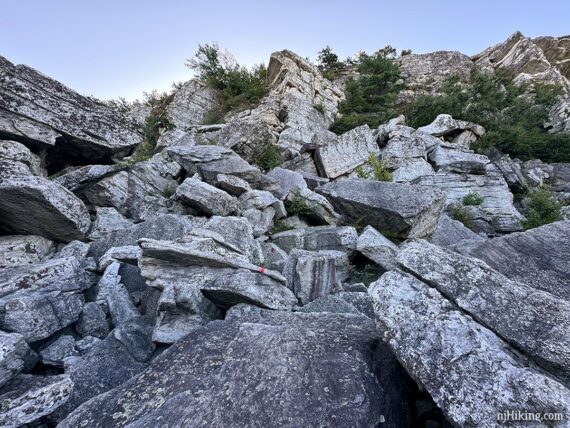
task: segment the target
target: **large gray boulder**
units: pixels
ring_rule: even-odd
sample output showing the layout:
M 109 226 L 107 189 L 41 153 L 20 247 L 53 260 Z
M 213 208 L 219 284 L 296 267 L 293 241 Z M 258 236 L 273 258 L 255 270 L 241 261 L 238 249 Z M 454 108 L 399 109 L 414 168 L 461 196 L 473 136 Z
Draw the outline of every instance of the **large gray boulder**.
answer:
M 357 427 L 409 425 L 408 401 L 405 384 L 399 366 L 384 345 L 377 343 L 372 321 L 363 316 L 348 314 L 296 314 L 260 310 L 229 321 L 217 321 L 192 332 L 157 358 L 146 371 L 118 388 L 83 405 L 59 425 L 63 428 L 74 427 L 83 423 L 93 427 L 157 426 L 188 425 L 199 427 L 244 425 L 259 427 L 274 426 L 296 427 L 301 426 L 350 426 Z
M 222 190 L 218 189 L 213 186 L 194 178 L 188 178 L 176 189 L 176 198 L 180 200 L 184 203 L 209 215 L 215 215 L 226 216 L 235 212 L 238 207 L 238 200 Z
M 45 176 L 45 172 L 41 167 L 41 163 L 40 158 L 31 152 L 26 146 L 14 141 L 0 141 L 0 178 L 7 178 L 13 176 L 28 175 Z
M 468 254 L 480 259 L 499 272 L 513 280 L 524 283 L 534 288 L 545 291 L 570 302 L 570 283 L 569 279 L 570 265 L 570 221 L 560 221 L 523 232 L 515 233 L 496 238 L 479 243 L 468 251 Z
M 22 176 L 0 180 L 0 231 L 15 234 L 36 234 L 57 241 L 69 242 L 75 239 L 83 239 L 90 226 L 90 219 L 86 208 L 82 201 L 65 188 L 49 180 L 32 176 Z
M 0 388 L 6 384 L 26 368 L 30 368 L 31 363 L 35 362 L 35 354 L 29 347 L 22 335 L 15 333 L 7 333 L 0 330 Z
M 374 301 L 378 331 L 411 376 L 428 392 L 449 421 L 457 426 L 490 428 L 499 426 L 498 416 L 509 410 L 516 410 L 525 413 L 539 414 L 558 412 L 566 415 L 570 414 L 570 390 L 531 364 L 491 331 L 481 326 L 450 302 L 439 292 L 411 275 L 398 271 L 391 271 L 384 275 L 368 289 Z M 513 426 L 530 426 L 524 422 Z M 561 427 L 565 426 L 565 421 L 557 425 Z
M 392 270 L 397 266 L 396 261 L 396 255 L 398 251 L 398 246 L 384 236 L 371 226 L 367 226 L 358 238 L 356 245 L 356 250 L 374 262 L 385 270 Z
M 184 130 L 195 125 L 201 125 L 210 110 L 219 107 L 219 95 L 217 90 L 202 82 L 196 79 L 193 79 L 186 82 L 178 89 L 174 93 L 171 100 L 166 107 L 165 111 L 171 122 L 179 129 Z
M 441 215 L 436 228 L 432 235 L 430 236 L 429 241 L 434 244 L 444 247 L 447 247 L 459 244 L 464 240 L 475 241 L 484 241 L 484 238 L 466 227 L 460 222 L 451 218 L 445 213 Z
M 34 150 L 48 149 L 48 163 L 56 167 L 64 167 L 65 163 L 76 164 L 94 163 L 98 161 L 109 161 L 113 155 L 124 155 L 142 141 L 142 133 L 120 113 L 93 99 L 82 96 L 58 82 L 24 65 L 15 65 L 0 56 L 0 135 L 21 142 Z
M 45 259 L 55 248 L 55 242 L 40 236 L 30 235 L 9 235 L 0 237 L 0 268 L 16 267 L 24 265 L 33 264 L 37 263 Z
M 443 208 L 445 197 L 442 192 L 424 187 L 397 183 L 382 182 L 369 180 L 348 179 L 329 183 L 317 188 L 317 192 L 325 196 L 339 213 L 344 216 L 347 221 L 357 222 L 363 225 L 371 225 L 383 233 L 390 235 L 404 238 L 411 237 L 426 237 L 434 231 Z
M 404 243 L 397 256 L 397 262 L 405 269 L 432 286 L 476 320 L 516 347 L 555 375 L 566 381 L 570 381 L 570 303 L 544 291 L 534 289 L 523 283 L 511 281 L 478 259 L 457 254 L 420 240 Z
M 21 375 L 16 378 L 6 387 L 0 390 L 0 401 L 2 404 L 2 409 L 0 413 L 0 426 L 8 428 L 14 428 L 25 426 L 38 420 L 43 416 L 49 415 L 68 401 L 73 389 L 73 382 L 68 375 L 43 376 L 25 375 Z

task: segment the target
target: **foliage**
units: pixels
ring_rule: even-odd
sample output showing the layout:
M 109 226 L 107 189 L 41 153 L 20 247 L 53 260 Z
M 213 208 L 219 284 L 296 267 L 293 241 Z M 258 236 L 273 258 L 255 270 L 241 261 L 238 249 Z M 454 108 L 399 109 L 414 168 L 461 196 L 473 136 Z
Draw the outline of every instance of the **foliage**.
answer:
M 254 162 L 258 167 L 265 171 L 270 170 L 282 164 L 282 156 L 280 151 L 278 147 L 274 144 L 268 144 L 263 150 L 257 157 Z
M 528 212 L 525 219 L 522 223 L 525 229 L 529 229 L 537 227 L 557 221 L 562 220 L 563 216 L 561 210 L 562 204 L 556 200 L 548 189 L 544 188 L 540 188 L 529 193 L 528 198 Z
M 307 202 L 306 198 L 302 196 L 297 188 L 291 192 L 291 198 L 287 204 L 287 211 L 291 214 L 296 214 L 301 216 L 310 217 L 316 217 L 317 215 L 314 208 L 310 206 Z
M 144 132 L 144 140 L 136 149 L 131 158 L 132 163 L 140 162 L 148 159 L 153 156 L 161 129 L 170 129 L 174 128 L 174 124 L 169 119 L 165 113 L 159 113 L 154 111 L 145 119 Z
M 410 126 L 417 127 L 431 123 L 438 114 L 446 113 L 456 118 L 478 123 L 485 127 L 488 132 L 472 147 L 479 152 L 494 148 L 524 160 L 539 158 L 547 162 L 570 162 L 570 135 L 549 133 L 544 127 L 549 115 L 549 111 L 561 93 L 560 86 L 535 83 L 531 85 L 514 85 L 511 74 L 505 73 L 487 74 L 474 70 L 471 75 L 469 85 L 462 85 L 457 77 L 450 78 L 443 86 L 441 95 L 419 97 L 413 102 L 402 109 Z
M 319 113 L 324 114 L 325 110 L 323 104 L 321 103 L 316 103 L 318 104 L 314 104 L 313 106 Z
M 484 200 L 483 196 L 477 193 L 473 192 L 465 196 L 464 197 L 462 201 L 463 201 L 463 205 L 468 206 L 477 206 L 482 204 Z
M 337 134 L 342 133 L 365 123 L 372 127 L 376 127 L 381 123 L 385 122 L 396 114 L 396 105 L 398 94 L 402 88 L 399 68 L 395 61 L 395 49 L 389 46 L 371 55 L 361 54 L 358 61 L 357 70 L 359 74 L 359 78 L 347 80 L 345 91 L 346 99 L 339 104 L 339 110 L 343 115 L 334 122 L 330 129 Z
M 367 171 L 361 166 L 355 167 L 355 172 L 358 178 L 365 179 L 373 179 L 377 181 L 381 181 L 388 182 L 392 181 L 393 177 L 387 166 L 385 161 L 380 159 L 376 155 L 372 154 L 368 157 L 368 162 L 372 169 L 372 173 Z
M 318 52 L 318 59 L 317 67 L 321 72 L 323 76 L 329 80 L 334 80 L 337 76 L 338 72 L 345 68 L 346 64 L 338 59 L 338 55 L 336 55 L 328 45 L 324 48 Z
M 293 227 L 287 224 L 285 221 L 281 220 L 276 220 L 273 226 L 270 231 L 270 235 L 276 234 L 282 232 L 293 229 Z
M 221 108 L 224 114 L 232 110 L 242 110 L 255 107 L 267 91 L 266 78 L 267 70 L 263 64 L 254 66 L 251 70 L 238 64 L 234 57 L 228 51 L 222 51 L 217 44 L 205 44 L 199 46 L 194 58 L 187 60 L 186 65 L 197 73 L 197 77 L 212 87 L 220 91 L 220 98 Z
M 356 170 L 354 170 L 358 178 L 363 179 L 370 179 L 371 177 L 371 173 L 365 170 L 364 169 L 361 164 L 359 166 L 354 169 Z
M 473 227 L 472 220 L 467 209 L 460 203 L 456 203 L 451 207 L 450 217 L 456 220 L 461 222 L 464 226 L 470 229 Z

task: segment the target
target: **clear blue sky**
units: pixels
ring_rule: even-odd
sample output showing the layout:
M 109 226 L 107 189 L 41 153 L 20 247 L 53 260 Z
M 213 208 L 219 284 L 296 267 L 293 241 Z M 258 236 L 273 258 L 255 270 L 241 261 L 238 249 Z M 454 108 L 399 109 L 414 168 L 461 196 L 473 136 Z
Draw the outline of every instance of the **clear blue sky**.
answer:
M 173 81 L 187 80 L 191 73 L 184 65 L 184 60 L 193 55 L 198 43 L 217 42 L 232 52 L 241 63 L 250 64 L 267 61 L 271 52 L 288 48 L 303 56 L 314 58 L 319 50 L 328 44 L 343 58 L 361 50 L 372 52 L 388 43 L 399 49 L 408 48 L 419 53 L 441 50 L 457 50 L 473 55 L 488 46 L 502 41 L 517 29 L 529 36 L 570 34 L 570 0 L 517 1 L 507 0 L 394 0 L 390 1 L 282 0 L 249 1 L 189 0 L 0 0 L 0 54 L 17 63 L 25 63 L 57 79 L 83 94 L 91 94 L 103 99 L 120 96 L 132 99 L 140 96 L 143 90 L 167 89 Z

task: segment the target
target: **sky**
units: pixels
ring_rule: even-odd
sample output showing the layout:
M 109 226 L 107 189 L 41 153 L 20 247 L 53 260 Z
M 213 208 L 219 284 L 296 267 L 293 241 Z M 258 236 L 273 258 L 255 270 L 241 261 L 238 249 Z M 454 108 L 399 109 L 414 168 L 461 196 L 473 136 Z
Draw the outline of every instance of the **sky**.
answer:
M 186 81 L 193 75 L 184 65 L 185 59 L 192 57 L 199 43 L 217 43 L 234 54 L 239 63 L 250 65 L 268 61 L 271 52 L 287 48 L 304 57 L 316 58 L 318 51 L 328 44 L 343 59 L 359 51 L 373 52 L 388 44 L 400 49 L 412 49 L 416 54 L 442 50 L 456 50 L 472 55 L 504 40 L 517 29 L 530 37 L 545 35 L 559 36 L 570 34 L 570 0 L 517 1 L 507 0 L 396 0 L 388 1 L 286 0 L 244 1 L 192 0 L 0 0 L 0 54 L 15 63 L 29 65 L 85 95 L 92 95 L 102 99 L 121 97 L 132 100 L 141 96 L 143 91 L 170 89 L 171 82 Z

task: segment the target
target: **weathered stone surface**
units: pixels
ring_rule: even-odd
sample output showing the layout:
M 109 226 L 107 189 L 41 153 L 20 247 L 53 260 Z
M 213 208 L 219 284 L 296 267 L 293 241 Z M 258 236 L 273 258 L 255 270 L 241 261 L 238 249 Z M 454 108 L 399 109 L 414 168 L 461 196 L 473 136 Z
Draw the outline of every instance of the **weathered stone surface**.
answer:
M 21 234 L 36 234 L 53 240 L 67 242 L 76 239 L 82 239 L 90 227 L 90 219 L 87 210 L 82 201 L 65 188 L 45 179 L 32 176 L 23 176 L 0 180 L 0 230 L 8 233 Z
M 90 247 L 89 255 L 99 260 L 111 247 L 120 247 L 130 245 L 137 245 L 137 241 L 143 238 L 173 240 L 185 236 L 194 228 L 198 226 L 199 222 L 191 217 L 171 214 L 165 214 L 131 226 L 129 228 L 117 230 L 106 234 L 104 238 L 96 241 Z
M 89 302 L 84 307 L 75 326 L 75 330 L 82 336 L 85 337 L 90 336 L 103 339 L 109 334 L 109 327 L 107 322 L 105 313 L 96 302 Z
M 0 236 L 0 268 L 16 267 L 29 264 L 34 264 L 43 260 L 55 247 L 53 242 L 40 236 L 30 235 L 24 236 L 13 235 L 9 236 Z
M 442 247 L 448 247 L 459 243 L 464 240 L 484 241 L 485 239 L 481 236 L 475 233 L 466 227 L 460 222 L 451 218 L 446 214 L 442 214 L 438 222 L 436 229 L 429 239 L 429 242 Z
M 352 255 L 356 248 L 356 242 L 358 234 L 355 228 L 351 226 L 316 226 L 303 229 L 304 234 L 303 249 L 310 251 L 314 251 L 329 250 L 342 251 L 348 254 Z
M 306 188 L 296 188 L 288 194 L 286 201 L 286 205 L 291 212 L 292 208 L 302 209 L 298 214 L 301 215 L 318 224 L 336 225 L 340 218 L 339 214 L 335 212 L 333 206 L 325 197 Z
M 570 221 L 560 221 L 523 232 L 506 235 L 479 243 L 470 250 L 469 254 L 482 260 L 494 269 L 513 280 L 524 283 L 534 288 L 546 291 L 570 302 L 570 287 L 568 275 L 570 271 Z
M 100 207 L 96 209 L 96 215 L 95 219 L 92 223 L 88 237 L 93 240 L 100 239 L 109 233 L 115 231 L 129 228 L 133 223 L 120 214 L 114 207 Z
M 2 404 L 2 410 L 0 413 L 0 426 L 14 428 L 24 426 L 37 420 L 46 415 L 50 414 L 64 404 L 70 397 L 73 387 L 73 383 L 69 376 L 65 375 L 49 376 L 20 375 L 15 379 L 6 387 L 0 391 L 0 401 Z
M 250 209 L 263 210 L 271 206 L 275 211 L 277 218 L 281 218 L 287 215 L 283 202 L 275 197 L 273 194 L 267 191 L 253 190 L 242 194 L 239 198 L 239 206 L 242 211 L 246 211 Z
M 413 158 L 411 159 L 397 159 L 399 160 L 392 159 L 389 163 L 394 163 L 396 167 L 392 174 L 392 181 L 399 183 L 408 183 L 419 177 L 436 174 L 433 168 L 424 158 Z
M 58 408 L 54 415 L 57 420 L 64 418 L 67 414 L 88 400 L 118 386 L 147 367 L 146 361 L 150 355 L 146 355 L 146 359 L 140 360 L 140 350 L 132 347 L 132 343 L 138 343 L 138 347 L 153 349 L 150 333 L 140 323 L 129 323 L 114 330 L 108 337 L 89 349 L 80 357 L 66 358 L 65 363 L 65 371 L 73 383 L 73 389 L 67 402 L 62 406 Z M 144 356 L 149 352 L 143 352 Z M 126 339 L 130 336 L 130 340 Z
M 274 194 L 278 199 L 284 200 L 288 195 L 292 189 L 297 188 L 304 188 L 308 187 L 303 177 L 300 173 L 288 170 L 283 168 L 277 167 L 270 171 L 267 175 L 268 176 L 278 181 L 280 187 L 278 191 Z
M 5 385 L 35 360 L 34 352 L 30 349 L 23 336 L 16 333 L 7 333 L 0 330 L 0 387 Z
M 232 175 L 222 174 L 218 174 L 216 178 L 216 186 L 227 192 L 233 196 L 239 196 L 248 191 L 252 190 L 248 182 L 238 177 Z
M 194 178 L 188 178 L 176 189 L 176 198 L 182 201 L 190 206 L 199 210 L 209 215 L 217 215 L 226 216 L 231 214 L 237 210 L 238 206 L 237 200 L 224 191 L 216 188 L 206 183 Z
M 570 64 L 568 60 L 570 53 L 570 37 L 568 36 L 556 37 L 543 36 L 532 39 L 532 42 L 540 48 L 549 62 L 558 68 L 563 75 L 568 79 L 570 79 Z
M 391 271 L 384 275 L 368 289 L 374 301 L 378 331 L 413 378 L 427 390 L 449 421 L 458 426 L 491 428 L 497 426 L 497 415 L 507 410 L 517 410 L 530 413 L 569 412 L 570 392 L 566 387 L 536 369 L 489 330 L 483 327 L 460 311 L 437 291 L 412 276 L 399 271 Z
M 307 313 L 315 312 L 342 313 L 349 313 L 359 315 L 363 315 L 370 319 L 374 319 L 374 310 L 371 297 L 366 293 L 340 292 L 333 294 L 320 297 L 299 308 L 297 311 Z
M 469 130 L 478 136 L 482 136 L 485 132 L 485 130 L 482 126 L 468 122 L 455 119 L 451 116 L 447 114 L 439 114 L 431 124 L 418 128 L 419 131 L 438 137 L 446 137 L 456 135 L 462 131 Z
M 462 204 L 463 198 L 469 194 L 476 193 L 483 197 L 483 202 L 477 208 L 483 221 L 487 222 L 496 232 L 504 233 L 518 231 L 522 229 L 520 221 L 522 217 L 513 204 L 513 196 L 509 190 L 507 183 L 499 172 L 489 167 L 487 175 L 479 175 L 440 173 L 433 175 L 421 177 L 413 181 L 412 184 L 439 189 L 447 194 L 446 205 Z
M 262 249 L 264 258 L 264 266 L 271 270 L 275 270 L 279 272 L 282 272 L 286 262 L 287 258 L 287 253 L 277 245 L 270 242 L 266 242 L 261 244 Z
M 282 283 L 262 274 L 249 271 L 241 271 L 239 270 L 234 273 L 218 277 L 213 283 L 201 287 L 202 291 L 207 298 L 223 309 L 241 303 L 250 303 L 264 308 L 282 310 L 290 310 L 293 306 L 297 304 L 297 299 L 293 293 Z
M 197 427 L 251 424 L 262 426 L 325 426 L 333 422 L 339 426 L 405 426 L 409 425 L 408 402 L 405 394 L 406 386 L 398 365 L 383 344 L 373 351 L 376 342 L 372 322 L 365 317 L 349 314 L 295 314 L 262 310 L 229 322 L 214 322 L 191 333 L 156 359 L 148 370 L 120 387 L 85 404 L 59 425 L 63 428 L 72 427 L 85 423 L 92 427 L 137 425 L 145 426 L 190 424 Z M 275 372 L 288 374 L 275 376 Z
M 186 82 L 178 89 L 174 93 L 172 99 L 168 104 L 165 111 L 170 120 L 176 127 L 175 129 L 180 129 L 184 130 L 193 125 L 201 125 L 209 111 L 219 106 L 218 97 L 218 92 L 209 86 L 195 79 Z
M 143 140 L 140 131 L 127 120 L 123 115 L 96 101 L 82 96 L 61 84 L 25 65 L 15 65 L 0 56 L 0 109 L 2 113 L 0 120 L 0 133 L 6 138 L 17 140 L 35 149 L 51 147 L 52 152 L 47 155 L 57 163 L 67 159 L 74 160 L 76 164 L 101 160 L 108 161 L 113 154 L 124 154 Z
M 335 258 L 331 256 L 326 255 L 316 252 L 294 249 L 291 252 L 284 268 L 284 274 L 288 282 L 288 286 L 303 305 L 319 297 L 333 292 L 336 284 L 336 279 Z
M 526 181 L 522 173 L 521 162 L 517 160 L 511 160 L 508 155 L 504 155 L 497 151 L 492 151 L 490 155 L 489 155 L 492 161 L 502 174 L 509 187 L 513 192 L 522 193 L 527 187 Z
M 74 169 L 62 175 L 55 178 L 53 181 L 73 192 L 79 191 L 97 182 L 118 172 L 117 166 L 109 165 L 89 165 Z
M 42 170 L 40 158 L 33 154 L 26 146 L 14 141 L 0 141 L 0 179 L 4 179 L 13 176 L 27 175 L 46 176 L 45 171 Z
M 371 226 L 367 226 L 358 238 L 356 245 L 356 250 L 386 270 L 391 270 L 398 266 L 395 259 L 398 249 L 397 245 L 392 242 Z
M 370 155 L 380 155 L 380 150 L 371 131 L 367 125 L 363 125 L 336 137 L 332 135 L 333 139 L 327 142 L 327 144 L 319 148 L 316 155 L 317 165 L 323 176 L 330 178 L 336 178 L 352 171 L 357 167 L 365 163 Z
M 441 292 L 445 296 L 469 314 L 478 322 L 490 329 L 502 338 L 515 346 L 545 368 L 566 381 L 570 380 L 570 302 L 560 299 L 549 293 L 534 289 L 525 284 L 510 280 L 478 259 L 459 255 L 423 241 L 404 243 L 396 259 L 401 266 Z
M 69 335 L 62 335 L 54 341 L 40 349 L 39 352 L 40 360 L 43 364 L 63 367 L 63 361 L 65 358 L 74 356 L 79 354 L 75 348 L 75 341 L 73 337 Z
M 248 209 L 242 212 L 242 216 L 246 218 L 251 225 L 253 229 L 253 233 L 255 237 L 259 237 L 268 233 L 272 228 L 274 224 L 274 219 L 276 214 L 274 207 L 268 207 L 263 210 L 260 210 L 253 208 Z
M 328 198 L 336 210 L 340 213 L 349 221 L 355 221 L 373 226 L 380 231 L 404 238 L 409 237 L 422 237 L 431 234 L 435 228 L 444 203 L 444 196 L 441 192 L 420 186 L 412 186 L 405 184 L 351 179 L 329 183 L 318 188 L 317 191 Z
M 460 174 L 485 174 L 487 165 L 489 164 L 490 160 L 485 156 L 440 146 L 437 146 L 430 152 L 429 157 L 430 161 L 435 165 L 436 171 L 441 172 L 452 172 Z
M 204 226 L 204 228 L 217 233 L 222 236 L 225 241 L 235 247 L 238 251 L 247 256 L 250 261 L 261 258 L 261 250 L 258 243 L 254 239 L 254 232 L 251 224 L 245 219 L 241 217 L 229 217 L 213 216 Z

